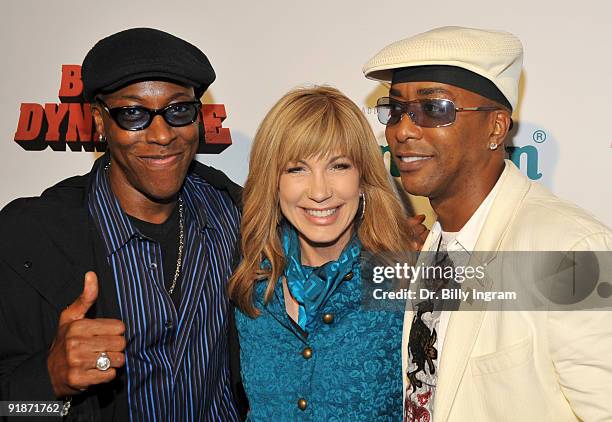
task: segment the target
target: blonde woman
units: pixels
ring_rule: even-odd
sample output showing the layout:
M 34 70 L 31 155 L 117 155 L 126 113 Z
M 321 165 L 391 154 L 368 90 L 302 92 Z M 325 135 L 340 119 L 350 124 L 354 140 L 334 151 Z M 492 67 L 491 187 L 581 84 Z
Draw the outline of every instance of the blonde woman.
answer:
M 249 419 L 254 421 L 287 420 L 361 420 L 374 421 L 401 420 L 402 409 L 401 344 L 403 312 L 366 311 L 361 308 L 361 252 L 407 251 L 413 246 L 414 233 L 390 185 L 380 152 L 369 124 L 357 106 L 336 89 L 328 87 L 294 89 L 280 99 L 261 123 L 252 146 L 249 173 L 243 194 L 244 206 L 241 231 L 243 258 L 229 284 L 230 295 L 237 307 L 236 319 L 241 349 L 241 374 L 250 406 Z

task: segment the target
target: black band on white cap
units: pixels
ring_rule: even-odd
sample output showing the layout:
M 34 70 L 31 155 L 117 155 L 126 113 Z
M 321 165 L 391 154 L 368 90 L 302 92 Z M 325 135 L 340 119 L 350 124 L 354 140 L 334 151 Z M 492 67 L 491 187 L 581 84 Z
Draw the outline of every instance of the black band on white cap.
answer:
M 502 105 L 512 111 L 512 107 L 507 99 L 492 81 L 478 74 L 466 69 L 454 66 L 442 65 L 428 65 L 424 66 L 418 66 L 398 68 L 393 70 L 392 84 L 408 82 L 435 82 L 448 84 L 471 91 L 486 98 L 490 99 Z

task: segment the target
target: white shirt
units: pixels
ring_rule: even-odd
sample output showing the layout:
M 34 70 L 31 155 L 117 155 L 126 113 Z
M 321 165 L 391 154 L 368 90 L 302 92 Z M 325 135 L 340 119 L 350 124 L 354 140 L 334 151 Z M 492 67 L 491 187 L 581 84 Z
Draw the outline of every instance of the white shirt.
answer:
M 459 232 L 444 232 L 439 222 L 435 221 L 431 228 L 432 246 L 428 251 L 435 251 L 440 240 L 440 236 L 442 236 L 442 240 L 446 245 L 447 252 L 466 252 L 468 254 L 474 250 L 479 236 L 482 230 L 484 223 L 499 189 L 499 180 L 481 204 Z M 450 317 L 452 311 L 442 311 L 440 317 L 438 331 L 438 343 L 437 347 L 438 353 L 438 361 L 439 363 L 442 352 L 444 340 Z
M 478 239 L 496 196 L 500 188 L 501 175 L 492 189 L 474 213 L 458 233 L 445 232 L 445 240 L 449 240 L 445 250 L 451 252 L 464 252 L 469 255 L 475 249 Z M 404 399 L 406 392 L 406 387 L 409 383 L 407 375 L 408 361 L 408 341 L 412 321 L 405 319 L 403 328 L 402 351 L 402 367 L 404 386 Z M 438 352 L 438 357 L 436 361 L 436 367 L 438 367 L 442 354 L 445 336 L 450 318 L 451 311 L 442 311 L 438 322 L 437 333 L 437 343 L 436 348 Z M 429 249 L 423 251 L 434 252 L 437 250 L 443 231 L 440 224 L 437 220 L 432 226 L 430 234 L 431 241 Z M 506 168 L 502 174 L 508 171 L 507 165 Z

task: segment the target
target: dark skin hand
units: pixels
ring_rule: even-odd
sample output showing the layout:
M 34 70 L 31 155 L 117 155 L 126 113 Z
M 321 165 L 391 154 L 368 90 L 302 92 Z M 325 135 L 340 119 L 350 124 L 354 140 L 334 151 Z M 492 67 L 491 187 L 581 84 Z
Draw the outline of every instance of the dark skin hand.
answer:
M 84 391 L 91 386 L 112 381 L 116 376 L 116 368 L 122 367 L 125 363 L 125 353 L 126 341 L 124 335 L 125 327 L 122 321 L 111 319 L 85 319 L 85 314 L 98 298 L 98 281 L 95 272 L 88 272 L 85 276 L 83 292 L 79 297 L 60 314 L 58 330 L 49 352 L 47 365 L 54 393 L 58 397 L 74 395 Z M 97 370 L 96 365 L 97 359 L 101 352 L 106 352 L 111 362 L 111 367 L 105 371 Z
M 411 244 L 415 251 L 420 251 L 429 233 L 429 231 L 423 223 L 427 217 L 423 214 L 408 218 L 408 224 L 410 227 L 412 233 Z

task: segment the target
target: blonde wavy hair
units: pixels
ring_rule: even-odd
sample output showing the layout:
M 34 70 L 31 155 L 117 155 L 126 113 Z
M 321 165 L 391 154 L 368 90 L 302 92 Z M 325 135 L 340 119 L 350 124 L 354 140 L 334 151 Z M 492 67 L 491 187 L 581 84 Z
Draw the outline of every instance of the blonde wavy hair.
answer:
M 385 252 L 401 252 L 411 250 L 409 243 L 411 233 L 406 222 L 407 217 L 390 183 L 379 146 L 368 122 L 359 108 L 337 89 L 325 86 L 293 89 L 282 97 L 267 114 L 258 129 L 253 142 L 250 157 L 249 172 L 243 193 L 243 210 L 241 230 L 241 245 L 243 258 L 229 282 L 228 293 L 233 302 L 246 314 L 255 317 L 260 313 L 253 303 L 254 284 L 263 279 L 269 279 L 263 302 L 268 303 L 272 297 L 277 280 L 283 274 L 285 259 L 278 228 L 282 217 L 279 204 L 279 181 L 281 173 L 288 163 L 312 157 L 323 157 L 339 152 L 351 159 L 360 173 L 361 188 L 365 195 L 365 213 L 357 231 L 364 250 L 374 253 Z M 271 265 L 271 269 L 261 269 L 262 259 L 267 259 Z

